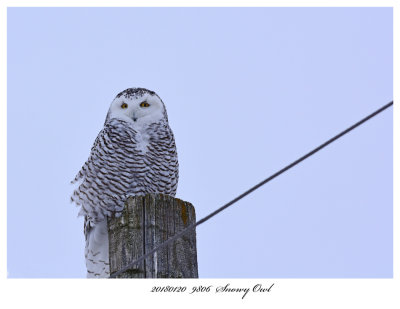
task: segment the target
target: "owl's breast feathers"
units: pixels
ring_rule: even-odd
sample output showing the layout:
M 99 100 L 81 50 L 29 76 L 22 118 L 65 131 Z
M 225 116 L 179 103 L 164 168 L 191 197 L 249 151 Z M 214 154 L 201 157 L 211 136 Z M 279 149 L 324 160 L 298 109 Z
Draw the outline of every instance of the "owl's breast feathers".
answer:
M 125 121 L 111 118 L 105 125 L 98 135 L 94 143 L 89 157 L 73 181 L 80 184 L 71 195 L 71 200 L 81 207 L 80 214 L 87 216 L 94 222 L 102 221 L 105 216 L 109 216 L 113 213 L 122 211 L 127 195 L 142 195 L 148 193 L 161 193 L 175 196 L 176 192 L 178 179 L 178 162 L 176 148 L 173 134 L 167 122 L 163 120 L 152 124 L 142 131 L 138 131 L 133 128 Z

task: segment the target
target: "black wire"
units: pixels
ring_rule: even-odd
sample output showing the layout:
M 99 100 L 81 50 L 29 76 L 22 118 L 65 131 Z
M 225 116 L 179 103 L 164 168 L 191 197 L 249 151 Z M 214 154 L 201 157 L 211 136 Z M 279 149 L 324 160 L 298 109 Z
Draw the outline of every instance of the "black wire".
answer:
M 193 224 L 192 224 L 177 234 L 167 240 L 163 243 L 158 246 L 142 256 L 124 267 L 116 272 L 110 275 L 110 278 L 114 278 L 126 271 L 130 269 L 135 265 L 141 262 L 159 250 L 165 247 L 172 242 L 179 238 L 188 233 L 199 225 L 207 221 L 225 209 L 229 207 L 241 199 L 254 191 L 265 184 L 288 170 L 314 154 L 320 150 L 367 121 L 383 111 L 394 104 L 392 100 L 391 102 L 385 105 L 356 123 L 322 144 L 290 164 L 280 170 L 251 188 L 237 197 L 216 210 L 200 220 Z

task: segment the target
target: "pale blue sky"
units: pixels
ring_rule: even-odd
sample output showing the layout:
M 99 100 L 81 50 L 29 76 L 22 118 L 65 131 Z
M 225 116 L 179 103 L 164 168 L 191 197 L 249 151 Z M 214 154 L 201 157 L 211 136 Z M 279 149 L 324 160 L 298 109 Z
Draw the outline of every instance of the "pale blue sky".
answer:
M 140 86 L 156 91 L 166 104 L 171 126 L 175 134 L 180 164 L 180 179 L 177 196 L 194 204 L 199 219 L 374 110 L 393 99 L 392 61 L 392 8 L 8 8 L 8 273 L 12 278 L 76 278 L 85 277 L 83 219 L 76 217 L 79 210 L 69 203 L 70 181 L 87 158 L 94 140 L 102 126 L 110 103 L 118 92 L 129 87 Z M 198 228 L 199 277 L 208 278 L 355 278 L 392 276 L 393 133 L 392 108 L 383 113 Z

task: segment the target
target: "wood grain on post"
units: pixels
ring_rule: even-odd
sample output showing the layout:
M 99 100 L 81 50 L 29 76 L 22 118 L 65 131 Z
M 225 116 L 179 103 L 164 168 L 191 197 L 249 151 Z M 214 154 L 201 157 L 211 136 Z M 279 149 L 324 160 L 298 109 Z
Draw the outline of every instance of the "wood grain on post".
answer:
M 195 210 L 192 204 L 170 196 L 161 194 L 150 194 L 143 196 L 129 197 L 126 202 L 125 207 L 120 217 L 112 217 L 108 219 L 110 270 L 110 274 L 114 273 L 151 250 L 196 221 Z M 171 244 L 155 253 L 150 257 L 122 274 L 117 278 L 198 278 L 198 272 L 196 242 L 196 234 L 195 229 Z

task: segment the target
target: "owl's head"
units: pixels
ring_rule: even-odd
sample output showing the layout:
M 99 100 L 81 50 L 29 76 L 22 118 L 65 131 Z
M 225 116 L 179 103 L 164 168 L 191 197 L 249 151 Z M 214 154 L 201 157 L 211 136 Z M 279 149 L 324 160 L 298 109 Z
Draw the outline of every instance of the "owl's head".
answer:
M 158 95 L 153 91 L 143 88 L 128 88 L 117 95 L 111 104 L 106 118 L 106 122 L 113 118 L 117 118 L 128 122 L 138 126 L 157 122 L 162 119 L 167 119 L 166 110 L 164 104 Z

